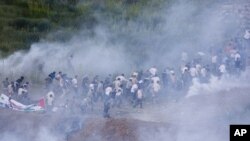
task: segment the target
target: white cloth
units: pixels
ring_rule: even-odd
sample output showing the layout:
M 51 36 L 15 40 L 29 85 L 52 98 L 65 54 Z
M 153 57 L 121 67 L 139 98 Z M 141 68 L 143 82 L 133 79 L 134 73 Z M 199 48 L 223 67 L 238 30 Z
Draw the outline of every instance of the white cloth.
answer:
M 205 56 L 205 53 L 203 52 L 197 52 L 197 54 L 201 56 Z
M 156 94 L 157 93 L 160 91 L 161 87 L 158 83 L 153 83 L 152 87 L 153 85 L 153 90 Z
M 116 96 L 121 96 L 123 92 L 124 91 L 120 88 L 119 88 L 117 89 L 116 90 Z
M 244 36 L 244 38 L 248 40 L 249 38 L 250 40 L 250 31 L 248 30 L 246 30 Z
M 14 90 L 13 92 L 13 88 L 11 84 L 9 84 L 8 87 L 8 92 L 9 94 L 13 94 Z
M 119 77 L 120 81 L 126 81 L 126 78 L 124 76 L 120 75 L 116 77 L 116 79 L 117 81 Z
M 58 80 L 62 79 L 61 78 L 61 75 L 59 73 L 54 77 Z
M 236 61 L 240 59 L 241 57 L 242 56 L 238 53 L 236 53 L 234 57 L 235 62 Z
M 170 70 L 169 73 L 170 75 L 175 74 L 174 70 Z
M 136 77 L 138 76 L 138 72 L 133 72 L 132 75 Z
M 72 83 L 74 87 L 78 87 L 78 82 L 76 78 L 73 78 L 72 81 Z
M 132 77 L 132 84 L 138 83 L 137 82 L 137 78 L 136 77 Z
M 190 70 L 190 74 L 192 77 L 196 77 L 197 75 L 197 71 L 195 67 L 191 67 Z
M 27 90 L 23 88 L 19 88 L 18 91 L 18 95 L 21 96 L 22 94 L 27 93 Z
M 152 76 L 155 76 L 157 72 L 157 69 L 154 67 L 153 67 L 149 69 L 149 73 L 150 72 Z
M 108 87 L 105 89 L 105 93 L 108 97 L 110 95 L 112 91 L 112 87 Z
M 131 88 L 131 93 L 135 93 L 137 91 L 138 87 L 138 85 L 137 84 L 133 84 Z
M 184 72 L 188 70 L 189 69 L 185 66 L 181 68 L 182 74 L 186 73 Z
M 143 93 L 141 89 L 140 88 L 137 92 L 137 97 L 138 99 L 142 99 L 143 97 Z
M 94 84 L 92 82 L 89 86 L 89 88 L 90 90 L 94 90 Z
M 64 80 L 61 78 L 59 78 L 59 86 L 62 87 L 64 86 Z
M 227 71 L 226 70 L 226 66 L 223 64 L 222 63 L 219 67 L 219 71 L 222 73 L 226 73 Z
M 116 80 L 113 82 L 115 89 L 118 89 L 121 85 L 121 81 L 120 80 Z
M 206 77 L 207 72 L 206 68 L 203 67 L 201 70 L 201 75 L 202 77 Z
M 55 95 L 53 91 L 49 91 L 51 92 L 48 92 L 46 97 L 47 99 L 47 104 L 50 106 L 54 105 L 53 104 Z
M 200 64 L 196 64 L 196 67 L 195 65 L 197 72 L 201 70 L 201 68 L 202 68 Z

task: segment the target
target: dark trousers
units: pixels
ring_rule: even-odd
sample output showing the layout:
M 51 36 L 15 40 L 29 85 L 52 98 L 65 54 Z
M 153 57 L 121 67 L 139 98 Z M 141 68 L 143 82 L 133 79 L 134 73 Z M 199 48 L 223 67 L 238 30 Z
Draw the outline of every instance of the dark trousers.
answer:
M 139 104 L 141 109 L 142 107 L 142 99 L 139 99 L 137 98 L 133 107 L 135 108 L 135 106 L 136 108 Z

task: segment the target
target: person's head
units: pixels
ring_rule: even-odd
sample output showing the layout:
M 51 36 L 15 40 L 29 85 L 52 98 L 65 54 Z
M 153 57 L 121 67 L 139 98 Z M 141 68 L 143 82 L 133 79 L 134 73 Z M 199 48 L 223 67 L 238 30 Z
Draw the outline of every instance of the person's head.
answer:
M 6 80 L 8 80 L 8 77 L 6 77 Z

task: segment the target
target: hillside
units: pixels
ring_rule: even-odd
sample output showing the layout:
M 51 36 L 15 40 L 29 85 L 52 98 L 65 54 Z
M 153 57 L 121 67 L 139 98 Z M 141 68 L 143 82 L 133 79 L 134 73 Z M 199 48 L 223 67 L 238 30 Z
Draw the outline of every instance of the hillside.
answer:
M 163 3 L 163 0 L 155 0 L 157 1 L 149 0 L 104 0 L 106 1 L 98 0 L 63 0 L 65 1 L 57 0 L 2 0 L 0 3 L 0 50 L 5 56 L 14 52 L 21 49 L 28 49 L 32 43 L 37 42 L 41 39 L 45 38 L 47 40 L 59 40 L 64 41 L 70 38 L 72 33 L 80 29 L 84 30 L 85 29 L 91 31 L 95 25 L 99 22 L 98 19 L 105 19 L 106 22 L 101 23 L 104 24 L 108 24 L 112 26 L 119 22 L 123 20 L 127 21 L 132 20 L 139 15 L 142 10 L 147 5 L 156 9 Z M 48 33 L 55 33 L 56 31 L 60 31 L 60 33 L 55 34 L 48 36 Z
M 91 19 L 90 15 L 87 10 L 77 8 L 76 5 L 77 1 L 72 0 L 65 3 L 60 3 L 55 1 L 37 0 L 2 0 L 0 3 L 0 50 L 4 53 L 11 53 L 17 50 L 24 49 L 28 49 L 30 45 L 34 42 L 38 42 L 41 38 L 45 37 L 47 33 L 57 30 L 62 29 L 71 31 L 77 29 L 81 25 L 77 25 L 78 18 L 84 19 L 81 21 L 92 22 L 92 20 L 83 20 L 85 19 Z M 79 16 L 84 16 L 84 18 Z

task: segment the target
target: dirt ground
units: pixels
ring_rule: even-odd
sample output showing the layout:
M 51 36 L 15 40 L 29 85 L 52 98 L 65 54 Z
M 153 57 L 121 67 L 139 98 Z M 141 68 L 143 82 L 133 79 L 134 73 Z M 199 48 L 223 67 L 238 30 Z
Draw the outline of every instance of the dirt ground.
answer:
M 248 115 L 250 115 L 249 88 L 245 89 L 232 89 L 229 91 L 223 91 L 218 95 L 215 94 L 211 95 L 208 94 L 187 99 L 174 100 L 166 100 L 165 103 L 160 103 L 156 106 L 152 106 L 152 104 L 145 104 L 144 109 L 135 109 L 126 107 L 122 109 L 111 109 L 111 118 L 107 119 L 102 117 L 101 109 L 94 109 L 98 112 L 90 112 L 87 114 L 82 114 L 68 113 L 64 110 L 53 113 L 46 112 L 44 113 L 38 113 L 34 112 L 29 113 L 25 112 L 12 111 L 8 109 L 0 109 L 0 141 L 13 141 L 39 141 L 43 140 L 54 141 L 125 141 L 166 140 L 166 137 L 174 137 L 168 141 L 175 141 L 177 136 L 176 134 L 184 129 L 186 130 L 185 125 L 192 128 L 188 128 L 187 133 L 193 130 L 196 132 L 205 131 L 193 127 L 194 124 L 210 127 L 217 127 L 211 123 L 220 120 L 222 121 L 218 123 L 225 123 L 225 128 L 231 123 L 244 123 L 249 121 Z M 15 135 L 16 139 L 7 140 Z M 165 135 L 161 139 L 159 135 Z M 221 130 L 222 126 L 217 126 Z M 224 134 L 227 138 L 227 133 Z M 201 138 L 203 132 L 201 132 Z M 156 110 L 161 109 L 161 111 Z M 175 125 L 180 125 L 179 127 Z
M 133 119 L 127 118 L 111 118 L 107 119 L 100 117 L 71 116 L 66 117 L 61 115 L 63 113 L 57 114 L 52 115 L 44 113 L 27 113 L 5 110 L 1 109 L 0 122 L 0 133 L 12 133 L 9 135 L 16 135 L 22 140 L 31 141 L 39 136 L 41 127 L 46 127 L 46 129 L 54 135 L 66 141 L 103 141 L 139 141 L 143 132 L 143 130 L 147 130 L 147 134 L 150 133 L 154 134 L 162 130 L 168 130 L 168 124 L 164 123 L 150 122 Z M 76 124 L 82 124 L 76 127 L 76 131 L 72 130 L 74 122 L 78 122 Z M 73 131 L 66 131 L 71 130 Z

